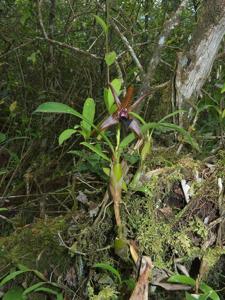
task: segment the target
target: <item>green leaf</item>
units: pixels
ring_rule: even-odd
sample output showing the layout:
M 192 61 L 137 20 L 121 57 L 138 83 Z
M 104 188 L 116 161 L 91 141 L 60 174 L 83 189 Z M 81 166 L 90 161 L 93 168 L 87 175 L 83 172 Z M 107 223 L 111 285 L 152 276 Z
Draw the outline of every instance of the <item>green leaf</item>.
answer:
M 134 133 L 131 133 L 127 135 L 121 142 L 119 146 L 119 150 L 121 151 L 126 148 L 129 144 L 135 140 L 136 136 L 135 137 Z
M 216 106 L 211 104 L 210 104 L 206 104 L 201 106 L 197 109 L 197 113 L 199 113 L 203 111 L 208 109 L 209 108 L 213 108 Z
M 146 124 L 145 120 L 138 114 L 134 112 L 130 112 L 129 115 L 131 115 L 142 123 L 143 125 Z
M 185 141 L 191 145 L 192 147 L 198 151 L 200 151 L 199 146 L 195 140 L 191 137 L 190 133 L 183 128 L 177 125 L 170 123 L 164 123 L 160 122 L 159 125 L 165 127 L 163 128 L 168 128 L 174 131 L 176 131 L 182 134 L 185 139 Z
M 187 293 L 189 292 L 185 292 L 185 299 L 188 300 L 194 300 L 199 299 L 199 298 L 198 294 L 197 297 L 192 295 L 192 294 Z
M 113 108 L 114 104 L 114 98 L 112 94 L 111 89 L 106 89 L 105 87 L 104 92 L 104 98 L 105 104 L 107 109 L 110 114 L 114 112 L 116 110 Z M 121 91 L 120 92 L 122 84 L 121 80 L 116 78 L 111 83 L 117 95 L 119 96 Z
M 106 270 L 110 272 L 114 275 L 115 275 L 117 279 L 118 279 L 120 283 L 122 282 L 120 274 L 118 271 L 119 270 L 117 270 L 109 264 L 107 263 L 97 263 L 92 267 L 97 268 L 99 268 L 103 270 Z
M 128 190 L 126 182 L 123 180 L 122 185 L 122 189 L 127 192 Z
M 46 113 L 62 113 L 71 114 L 79 118 L 83 119 L 83 116 L 78 112 L 69 106 L 65 104 L 58 102 L 46 102 L 38 106 L 38 108 L 33 112 L 35 113 L 39 112 Z
M 27 61 L 31 61 L 34 65 L 35 64 L 37 59 L 36 56 L 37 54 L 38 53 L 34 52 L 29 56 L 27 57 Z
M 225 82 L 221 89 L 221 94 L 225 92 Z
M 5 277 L 3 279 L 0 283 L 0 287 L 1 287 L 7 283 L 11 280 L 15 278 L 19 275 L 23 273 L 27 272 L 29 271 L 23 270 L 19 270 L 21 271 L 16 271 L 11 273 Z
M 21 287 L 20 287 L 17 286 L 13 287 L 5 293 L 2 299 L 3 300 L 23 300 L 28 299 L 23 296 L 23 288 Z
M 77 132 L 77 130 L 73 129 L 67 129 L 65 130 L 60 134 L 58 139 L 59 145 L 62 145 L 64 141 L 65 141 L 70 138 L 73 134 Z
M 204 292 L 205 293 L 209 293 L 209 296 L 208 297 L 213 300 L 220 300 L 220 298 L 218 294 L 209 286 L 203 282 L 200 285 L 200 290 Z
M 0 208 L 0 212 L 7 211 L 9 210 L 6 208 Z
M 96 22 L 101 26 L 105 34 L 109 33 L 108 32 L 108 26 L 102 18 L 96 15 L 95 16 Z
M 103 168 L 103 172 L 108 176 L 110 176 L 110 168 Z
M 112 65 L 115 61 L 116 59 L 116 55 L 115 51 L 111 51 L 113 52 L 106 53 L 105 56 L 105 61 L 108 66 Z
M 17 264 L 17 266 L 20 271 L 24 271 L 27 272 L 32 271 L 32 270 L 28 268 L 24 265 L 20 264 Z
M 35 113 L 39 112 L 46 113 L 63 113 L 70 114 L 74 115 L 83 120 L 84 120 L 84 117 L 78 112 L 69 106 L 65 104 L 57 102 L 47 102 L 42 104 L 33 112 Z M 107 143 L 113 153 L 114 153 L 114 149 L 112 144 L 105 134 L 101 132 L 100 133 L 100 134 L 104 139 Z M 85 119 L 85 121 L 89 123 L 95 129 L 99 132 L 99 130 L 95 125 L 90 123 L 88 119 Z
M 91 124 L 93 123 L 95 114 L 95 103 L 93 99 L 91 98 L 87 98 L 85 102 L 83 107 L 83 111 L 82 116 L 83 114 L 83 119 L 81 122 L 81 127 L 84 134 L 85 138 L 89 138 L 91 133 Z M 89 120 L 89 122 L 85 121 L 88 120 Z
M 167 115 L 159 121 L 159 123 L 165 121 L 165 120 L 174 116 L 178 114 L 186 112 L 185 110 L 177 110 Z
M 177 283 L 193 286 L 195 286 L 196 283 L 194 279 L 188 276 L 184 275 L 180 275 L 176 274 L 176 275 L 171 276 L 167 281 L 171 283 Z
M 47 282 L 39 282 L 29 287 L 23 291 L 23 295 L 26 295 L 34 291 L 41 286 L 45 284 L 47 284 Z
M 225 117 L 225 108 L 222 113 L 222 119 L 224 119 Z
M 171 123 L 161 122 L 156 123 L 154 122 L 150 122 L 152 123 L 148 123 L 142 126 L 141 131 L 142 129 L 142 133 L 146 132 L 148 129 L 152 128 L 160 130 L 167 129 L 181 133 L 184 137 L 186 142 L 190 144 L 194 148 L 198 151 L 199 151 L 199 147 L 197 143 L 191 136 L 189 132 L 188 132 L 183 128 L 177 125 Z
M 57 299 L 55 300 L 64 300 L 64 298 L 62 293 L 59 293 L 55 296 L 57 296 Z
M 121 163 L 114 163 L 113 166 L 113 175 L 115 178 L 118 183 L 121 179 L 123 174 L 122 173 L 122 168 Z
M 110 162 L 111 161 L 100 149 L 93 145 L 87 142 L 82 142 L 81 144 L 85 146 L 95 153 L 99 156 L 105 160 Z

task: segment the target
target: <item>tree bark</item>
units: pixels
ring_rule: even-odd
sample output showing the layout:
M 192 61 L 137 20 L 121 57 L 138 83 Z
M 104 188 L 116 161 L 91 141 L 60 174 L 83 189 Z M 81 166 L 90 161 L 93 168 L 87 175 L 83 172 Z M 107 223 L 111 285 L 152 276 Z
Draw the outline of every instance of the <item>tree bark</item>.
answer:
M 178 61 L 176 73 L 175 86 L 176 93 L 175 102 L 175 106 L 179 109 L 190 109 L 190 103 L 194 101 L 200 93 L 202 87 L 206 81 L 209 75 L 216 57 L 218 50 L 225 33 L 225 0 L 205 0 L 203 3 L 203 11 L 194 33 L 193 38 L 188 50 L 184 53 L 178 53 Z M 183 126 L 188 126 L 190 122 L 189 118 L 184 119 L 184 116 L 180 115 L 179 118 L 179 124 Z

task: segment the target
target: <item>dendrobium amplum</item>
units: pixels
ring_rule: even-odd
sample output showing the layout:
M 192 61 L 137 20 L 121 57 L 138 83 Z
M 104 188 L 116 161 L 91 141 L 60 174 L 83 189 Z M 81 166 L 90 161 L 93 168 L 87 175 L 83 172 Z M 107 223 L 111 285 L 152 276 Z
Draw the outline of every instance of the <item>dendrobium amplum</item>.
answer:
M 109 86 L 112 92 L 117 108 L 117 110 L 105 120 L 103 122 L 100 127 L 100 130 L 104 130 L 112 126 L 121 122 L 128 126 L 128 128 L 132 130 L 138 137 L 140 139 L 142 136 L 141 130 L 138 121 L 130 114 L 141 102 L 146 96 L 146 94 L 142 96 L 136 101 L 131 105 L 131 103 L 133 96 L 134 89 L 132 86 L 128 87 L 127 92 L 125 96 L 121 102 L 114 89 L 112 85 L 110 83 Z

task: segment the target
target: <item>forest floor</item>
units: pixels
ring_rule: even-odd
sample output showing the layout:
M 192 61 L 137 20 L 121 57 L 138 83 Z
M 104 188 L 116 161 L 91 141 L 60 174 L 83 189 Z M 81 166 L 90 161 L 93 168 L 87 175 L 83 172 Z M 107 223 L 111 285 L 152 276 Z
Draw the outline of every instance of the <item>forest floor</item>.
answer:
M 39 272 L 37 277 L 57 283 L 68 295 L 66 299 L 117 299 L 128 299 L 134 282 L 137 278 L 137 271 L 130 257 L 122 259 L 114 253 L 114 242 L 116 234 L 112 202 L 103 199 L 107 186 L 107 178 L 102 172 L 101 161 L 93 154 L 88 156 L 84 153 L 75 161 L 65 159 L 60 162 L 49 155 L 41 153 L 39 157 L 33 157 L 31 148 L 27 155 L 27 162 L 32 156 L 32 164 L 24 163 L 23 168 L 12 170 L 10 174 L 1 174 L 0 179 L 5 182 L 18 175 L 17 183 L 8 187 L 11 196 L 2 198 L 2 206 L 8 210 L 1 212 L 0 263 L 0 276 L 2 277 L 22 266 Z M 144 171 L 136 188 L 122 193 L 121 213 L 127 239 L 137 245 L 140 254 L 151 258 L 154 264 L 150 288 L 151 299 L 183 299 L 182 293 L 173 290 L 173 286 L 166 279 L 176 271 L 182 274 L 188 274 L 193 278 L 199 277 L 220 292 L 221 299 L 225 299 L 224 285 L 225 275 L 225 251 L 222 245 L 225 238 L 224 221 L 223 185 L 225 174 L 225 152 L 221 151 L 207 158 L 196 159 L 190 154 L 176 155 L 173 148 L 156 148 L 146 161 Z M 29 286 L 37 282 L 37 278 L 29 273 L 10 282 L 2 288 L 2 292 L 11 285 Z M 93 267 L 97 263 L 103 263 L 107 266 L 111 265 L 121 275 L 122 283 L 109 271 Z M 52 299 L 35 292 L 31 299 Z M 126 178 L 127 183 L 135 169 L 133 164 Z M 7 157 L 2 151 L 0 159 L 7 165 Z M 0 192 L 4 197 L 5 184 Z M 84 162 L 84 157 L 89 157 Z

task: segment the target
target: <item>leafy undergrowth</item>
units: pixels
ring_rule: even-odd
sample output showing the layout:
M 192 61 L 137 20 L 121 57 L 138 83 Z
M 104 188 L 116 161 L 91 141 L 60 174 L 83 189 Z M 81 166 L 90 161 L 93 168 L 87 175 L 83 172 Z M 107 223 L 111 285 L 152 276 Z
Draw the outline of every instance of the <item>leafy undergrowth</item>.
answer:
M 3 293 L 13 287 L 18 287 L 24 289 L 38 282 L 42 273 L 42 280 L 54 282 L 61 291 L 70 299 L 128 299 L 137 277 L 136 270 L 131 259 L 124 261 L 115 255 L 113 248 L 115 233 L 114 219 L 112 207 L 109 202 L 103 207 L 102 199 L 106 185 L 103 183 L 96 162 L 96 172 L 90 174 L 85 170 L 87 175 L 85 181 L 81 175 L 59 195 L 47 195 L 44 199 L 44 206 L 33 206 L 40 209 L 39 213 L 27 216 L 32 201 L 18 203 L 18 207 L 12 212 L 8 211 L 0 213 L 6 218 L 1 221 L 0 255 L 1 277 L 14 272 L 22 266 L 40 272 L 39 277 L 34 273 L 23 273 L 6 283 L 1 289 Z M 193 279 L 199 277 L 218 290 L 222 289 L 224 281 L 225 252 L 222 247 L 224 238 L 223 218 L 224 210 L 220 196 L 220 180 L 224 180 L 225 153 L 221 151 L 216 155 L 200 161 L 188 155 L 178 157 L 169 150 L 162 149 L 154 152 L 145 163 L 145 173 L 141 176 L 138 187 L 134 190 L 123 194 L 122 217 L 125 224 L 127 238 L 136 244 L 141 254 L 151 257 L 154 265 L 153 274 L 151 281 L 151 299 L 183 299 L 185 293 L 172 291 L 171 283 L 167 285 L 168 292 L 164 290 L 167 279 L 173 272 L 177 271 L 181 274 L 188 272 Z M 103 263 L 113 266 L 113 272 L 93 267 L 97 263 Z M 32 299 L 56 299 L 49 298 L 39 290 L 32 295 Z M 64 205 L 64 210 L 56 214 L 51 213 L 52 209 L 56 209 L 60 200 Z M 43 164 L 36 174 L 42 174 L 44 169 Z M 61 175 L 63 179 L 71 179 L 71 175 Z M 95 221 L 101 210 L 101 217 Z

